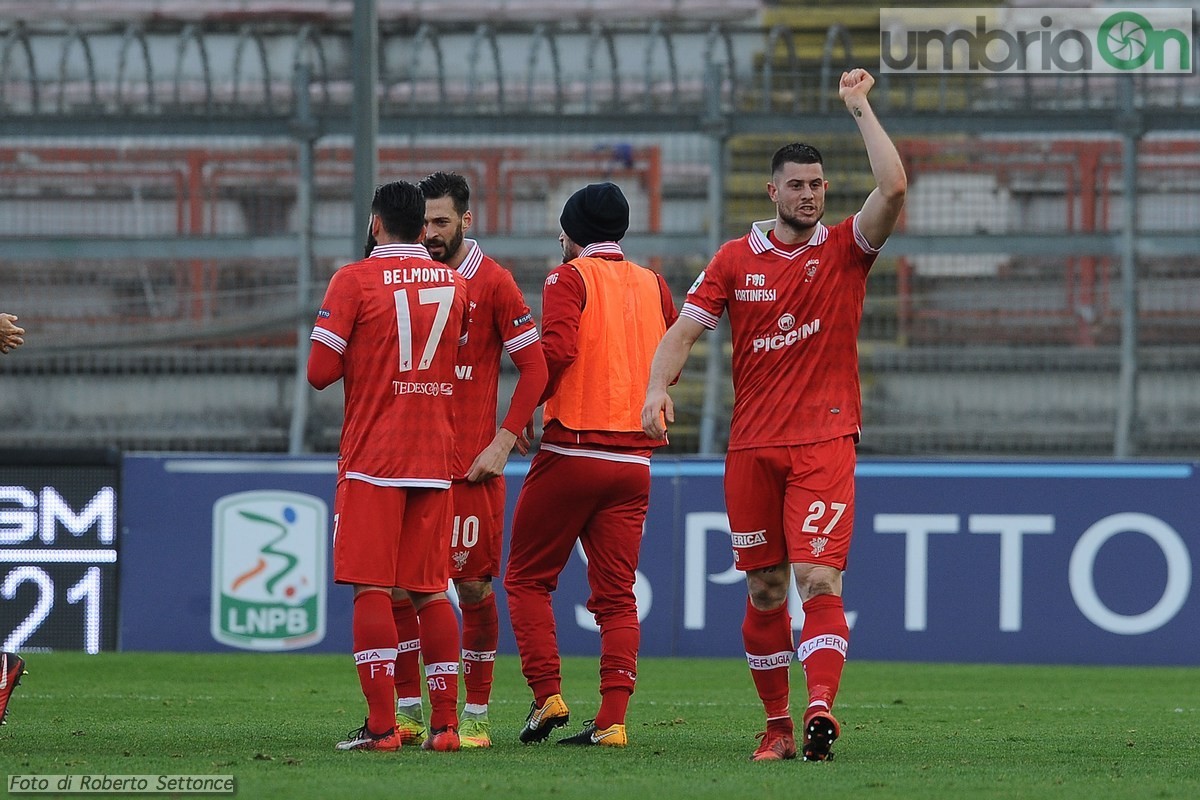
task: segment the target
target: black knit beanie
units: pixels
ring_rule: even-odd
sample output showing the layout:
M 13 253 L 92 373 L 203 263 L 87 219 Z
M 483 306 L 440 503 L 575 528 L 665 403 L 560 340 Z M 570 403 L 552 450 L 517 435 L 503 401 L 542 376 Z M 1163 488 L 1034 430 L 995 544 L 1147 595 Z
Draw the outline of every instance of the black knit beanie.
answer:
M 573 242 L 582 247 L 598 242 L 618 241 L 624 237 L 629 225 L 629 208 L 628 203 L 620 188 L 615 183 L 606 182 L 588 185 L 577 191 L 567 200 L 560 217 L 561 228 Z

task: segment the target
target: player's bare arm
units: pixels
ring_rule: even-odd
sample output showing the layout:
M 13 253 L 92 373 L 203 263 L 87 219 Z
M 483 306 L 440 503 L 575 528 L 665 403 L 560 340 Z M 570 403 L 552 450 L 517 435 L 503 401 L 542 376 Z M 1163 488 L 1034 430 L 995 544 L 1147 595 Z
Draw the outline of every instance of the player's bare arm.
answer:
M 518 440 L 518 435 L 502 427 L 497 430 L 491 442 L 477 455 L 467 473 L 466 477 L 469 482 L 482 482 L 502 475 L 506 462 L 511 451 Z
M 674 411 L 673 402 L 667 391 L 668 385 L 681 371 L 695 342 L 706 329 L 703 325 L 681 315 L 667 331 L 657 347 L 651 366 L 646 395 L 641 415 L 643 430 L 651 438 L 662 439 L 666 437 L 668 425 L 674 422 Z
M 496 459 L 497 453 L 487 453 L 494 448 L 502 449 L 505 459 L 514 447 L 523 456 L 528 454 L 533 433 L 533 415 L 548 382 L 548 370 L 542 343 L 537 339 L 511 352 L 510 357 L 518 371 L 518 379 L 511 396 L 505 417 L 491 444 L 477 457 L 467 476 L 469 480 L 488 480 L 494 470 L 503 470 L 503 460 L 492 463 L 493 470 L 486 463 L 481 461 L 486 455 Z M 522 297 L 519 310 L 529 317 L 529 311 Z M 481 470 L 479 478 L 472 477 L 477 465 Z M 536 330 L 531 329 L 521 336 L 536 335 Z M 513 293 L 518 291 L 514 283 L 512 287 Z
M 25 329 L 16 325 L 17 316 L 6 313 L 0 313 L 0 353 L 7 353 L 24 343 Z
M 894 229 L 904 203 L 907 187 L 907 180 L 901 160 L 895 146 L 881 125 L 868 101 L 868 94 L 875 82 L 873 77 L 864 69 L 854 69 L 842 74 L 839 85 L 839 95 L 856 122 L 864 141 L 877 187 L 868 197 L 859 214 L 858 229 L 873 247 L 880 248 Z

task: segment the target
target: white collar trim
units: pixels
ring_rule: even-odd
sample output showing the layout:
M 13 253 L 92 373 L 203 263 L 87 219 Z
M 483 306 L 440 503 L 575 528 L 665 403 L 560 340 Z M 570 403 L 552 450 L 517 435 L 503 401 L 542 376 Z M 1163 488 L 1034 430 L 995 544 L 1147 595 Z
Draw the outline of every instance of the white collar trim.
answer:
M 806 243 L 796 246 L 794 250 L 785 250 L 772 243 L 768 234 L 775 226 L 776 220 L 771 219 L 753 222 L 748 237 L 750 248 L 756 255 L 771 252 L 789 260 L 795 258 L 811 247 L 823 244 L 828 236 L 828 228 L 823 223 L 818 222 L 812 235 Z

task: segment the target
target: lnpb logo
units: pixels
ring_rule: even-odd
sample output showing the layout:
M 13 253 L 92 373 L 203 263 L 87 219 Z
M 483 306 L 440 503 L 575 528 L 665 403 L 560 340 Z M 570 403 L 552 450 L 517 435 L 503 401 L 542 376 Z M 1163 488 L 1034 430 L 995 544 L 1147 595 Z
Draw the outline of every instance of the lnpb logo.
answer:
M 266 490 L 245 492 L 224 496 L 214 504 L 211 632 L 216 641 L 247 650 L 293 650 L 320 643 L 325 634 L 326 588 L 327 505 L 320 498 L 296 492 Z
M 1107 5 L 1099 8 L 885 8 L 880 10 L 880 71 L 892 73 L 931 72 L 993 74 L 1147 73 L 1152 74 L 1190 74 L 1193 70 L 1192 8 L 1126 7 Z

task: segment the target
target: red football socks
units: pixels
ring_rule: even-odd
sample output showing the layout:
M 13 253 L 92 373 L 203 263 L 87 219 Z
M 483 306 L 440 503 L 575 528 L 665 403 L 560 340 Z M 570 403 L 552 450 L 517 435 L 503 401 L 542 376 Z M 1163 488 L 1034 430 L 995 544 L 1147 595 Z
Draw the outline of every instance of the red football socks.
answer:
M 769 720 L 789 716 L 789 669 L 793 654 L 791 622 L 786 603 L 774 610 L 766 611 L 756 609 L 748 598 L 746 612 L 742 628 L 743 639 L 752 678 Z
M 460 604 L 463 620 L 462 655 L 467 704 L 488 705 L 493 681 L 493 672 L 498 642 L 498 617 L 495 595 L 490 593 L 477 604 Z
M 419 663 L 420 657 L 420 635 L 417 615 L 410 599 L 392 603 L 392 613 L 398 636 L 398 652 L 395 665 L 395 694 L 397 698 L 420 699 L 422 695 Z
M 602 693 L 600 707 L 594 721 L 597 730 L 603 730 L 615 724 L 624 724 L 627 711 L 631 696 L 631 691 L 624 688 L 614 688 Z
M 812 597 L 803 604 L 805 619 L 801 633 L 801 643 L 796 653 L 804 668 L 809 698 L 809 707 L 822 706 L 831 710 L 837 693 L 845 661 L 849 634 L 842 598 L 835 595 L 823 594 Z
M 382 734 L 395 727 L 395 706 L 393 702 L 393 682 L 396 654 L 396 630 L 392 615 L 390 593 L 386 590 L 367 590 L 354 597 L 352 620 L 352 636 L 355 662 L 362 690 L 368 706 L 367 728 L 373 733 Z
M 625 722 L 625 717 L 630 698 L 635 688 L 637 668 L 637 657 L 640 639 L 640 628 L 635 613 L 622 621 L 613 620 L 603 624 L 601 631 L 600 681 L 601 704 L 595 719 L 597 728 L 602 730 L 614 724 Z
M 426 681 L 431 709 L 429 726 L 431 730 L 439 730 L 448 726 L 457 727 L 457 710 L 460 637 L 457 617 L 448 599 L 429 600 L 418 612 L 421 649 L 425 664 Z

